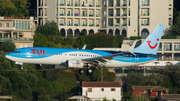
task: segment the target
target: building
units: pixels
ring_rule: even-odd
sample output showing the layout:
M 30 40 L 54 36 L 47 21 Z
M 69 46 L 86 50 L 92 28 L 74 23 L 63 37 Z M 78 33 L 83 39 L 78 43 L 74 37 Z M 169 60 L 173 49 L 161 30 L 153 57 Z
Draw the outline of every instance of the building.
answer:
M 143 93 L 142 95 L 146 94 L 147 95 L 148 95 L 153 98 L 156 97 L 158 97 L 162 94 L 168 94 L 168 89 L 163 87 L 157 86 L 133 86 L 133 98 L 135 98 L 138 94 Z
M 159 99 L 162 101 L 180 101 L 180 94 L 165 94 L 161 95 Z
M 112 101 L 114 99 L 117 101 L 121 101 L 121 96 L 122 98 L 121 91 L 121 86 L 120 82 L 82 82 L 82 96 L 86 96 L 90 98 L 91 101 L 97 101 L 95 100 L 101 101 L 105 98 L 107 98 L 107 99 Z
M 89 98 L 85 96 L 74 96 L 69 98 L 68 97 L 68 101 L 90 101 L 90 98 Z
M 165 25 L 164 35 L 169 33 L 169 28 L 172 24 L 173 16 L 173 0 L 37 0 L 37 15 L 38 25 L 42 25 L 45 24 L 46 20 L 54 20 L 58 25 L 60 31 L 62 35 L 62 37 L 66 37 L 68 35 L 66 34 L 71 34 L 75 37 L 77 37 L 81 31 L 85 32 L 87 34 L 99 32 L 104 32 L 113 35 L 123 35 L 128 38 L 131 36 L 148 36 L 151 31 L 160 23 L 166 24 Z M 158 5 L 161 4 L 161 6 Z
M 0 41 L 1 43 L 8 40 L 14 42 L 16 46 L 16 48 L 29 47 L 33 47 L 33 37 L 35 29 L 36 25 L 35 27 L 35 22 L 34 17 L 0 17 Z

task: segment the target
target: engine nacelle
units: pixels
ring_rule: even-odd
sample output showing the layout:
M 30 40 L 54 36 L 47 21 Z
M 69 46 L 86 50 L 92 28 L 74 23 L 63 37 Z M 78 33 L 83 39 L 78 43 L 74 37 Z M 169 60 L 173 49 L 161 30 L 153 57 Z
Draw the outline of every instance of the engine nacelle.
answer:
M 66 62 L 66 66 L 69 68 L 83 68 L 84 66 L 83 62 L 81 61 L 83 60 L 77 59 L 73 59 L 71 60 L 67 60 Z

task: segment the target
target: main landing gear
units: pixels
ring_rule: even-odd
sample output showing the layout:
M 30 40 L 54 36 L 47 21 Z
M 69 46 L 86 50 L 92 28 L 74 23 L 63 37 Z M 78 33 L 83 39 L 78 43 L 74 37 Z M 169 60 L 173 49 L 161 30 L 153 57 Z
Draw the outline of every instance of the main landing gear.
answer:
M 21 70 L 25 69 L 23 68 L 23 64 L 21 64 Z
M 85 70 L 87 71 L 87 73 L 91 74 L 92 72 L 92 70 L 90 69 Z M 83 68 L 82 70 L 81 68 L 79 71 L 80 74 L 83 74 L 84 72 Z

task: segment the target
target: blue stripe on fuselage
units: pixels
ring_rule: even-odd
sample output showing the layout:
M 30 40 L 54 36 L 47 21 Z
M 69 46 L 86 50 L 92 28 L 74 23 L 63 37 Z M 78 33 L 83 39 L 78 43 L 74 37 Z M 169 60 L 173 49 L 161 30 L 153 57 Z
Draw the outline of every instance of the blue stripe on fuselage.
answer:
M 20 53 L 9 53 L 8 55 L 19 58 L 30 59 L 40 59 L 50 57 L 55 55 L 53 54 L 62 54 L 70 52 L 74 52 L 74 54 L 81 52 L 86 52 L 88 53 L 84 55 L 91 54 L 96 54 L 101 56 L 105 56 L 115 54 L 120 53 L 122 52 L 111 51 L 107 51 L 91 50 L 74 49 L 57 48 L 53 48 L 37 47 L 32 47 L 30 48 L 24 48 L 14 50 L 16 51 L 20 51 Z M 158 58 L 159 57 L 149 57 L 149 58 L 146 56 L 151 54 L 144 54 L 136 53 L 135 52 L 136 56 L 130 53 L 129 53 L 119 56 L 114 57 L 113 60 L 124 62 L 145 62 L 154 60 Z M 33 49 L 34 51 L 35 54 L 33 54 Z M 44 54 L 42 53 L 45 52 L 46 54 Z M 38 54 L 39 51 L 39 56 Z M 47 52 L 48 54 L 47 56 Z M 49 54 L 50 53 L 52 54 Z

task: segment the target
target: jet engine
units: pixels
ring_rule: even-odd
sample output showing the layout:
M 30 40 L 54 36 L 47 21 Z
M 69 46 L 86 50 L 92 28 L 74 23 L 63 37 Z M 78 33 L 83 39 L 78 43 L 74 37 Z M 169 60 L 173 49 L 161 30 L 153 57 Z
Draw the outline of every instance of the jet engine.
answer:
M 66 66 L 69 68 L 83 68 L 84 66 L 84 62 L 83 64 L 82 60 L 78 59 L 73 59 L 71 60 L 67 60 L 66 62 Z

